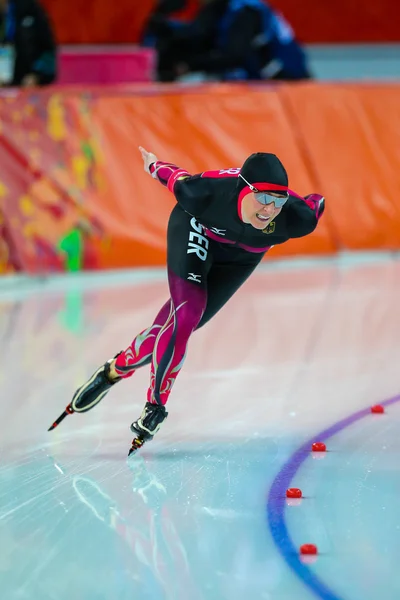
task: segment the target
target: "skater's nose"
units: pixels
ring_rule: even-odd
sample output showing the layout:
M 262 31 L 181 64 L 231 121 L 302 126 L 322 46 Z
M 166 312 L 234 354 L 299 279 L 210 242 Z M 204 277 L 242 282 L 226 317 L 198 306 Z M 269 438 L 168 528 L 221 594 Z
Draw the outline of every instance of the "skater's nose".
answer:
M 267 205 L 264 205 L 261 210 L 257 211 L 268 216 L 272 216 L 274 213 L 276 209 L 275 203 L 271 203 Z

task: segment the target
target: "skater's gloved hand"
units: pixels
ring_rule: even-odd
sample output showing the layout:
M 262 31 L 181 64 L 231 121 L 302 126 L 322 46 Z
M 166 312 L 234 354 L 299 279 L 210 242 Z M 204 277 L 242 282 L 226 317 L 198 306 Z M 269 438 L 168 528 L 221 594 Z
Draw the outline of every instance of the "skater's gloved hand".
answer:
M 310 194 L 306 196 L 305 195 L 304 199 L 309 207 L 312 208 L 315 212 L 318 219 L 321 217 L 324 211 L 325 207 L 325 199 L 322 195 L 318 194 Z
M 154 163 L 158 160 L 155 154 L 152 153 L 147 151 L 142 147 L 139 147 L 140 152 L 141 152 L 144 164 L 144 171 L 150 174 L 150 165 Z

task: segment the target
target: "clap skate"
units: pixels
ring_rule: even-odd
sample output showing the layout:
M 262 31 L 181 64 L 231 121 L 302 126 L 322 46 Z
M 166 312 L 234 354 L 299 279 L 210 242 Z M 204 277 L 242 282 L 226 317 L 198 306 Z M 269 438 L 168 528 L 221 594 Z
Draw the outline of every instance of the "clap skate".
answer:
M 95 372 L 87 382 L 76 391 L 71 402 L 64 411 L 53 424 L 49 427 L 48 431 L 55 429 L 64 419 L 66 416 L 75 412 L 87 412 L 99 403 L 109 391 L 111 387 L 121 379 L 116 379 L 113 381 L 109 379 L 110 365 L 114 359 L 110 359 Z
M 152 439 L 159 429 L 162 423 L 168 415 L 164 406 L 160 404 L 154 404 L 147 401 L 139 419 L 131 424 L 131 430 L 136 436 L 133 440 L 128 455 L 129 456 L 141 448 L 145 442 Z

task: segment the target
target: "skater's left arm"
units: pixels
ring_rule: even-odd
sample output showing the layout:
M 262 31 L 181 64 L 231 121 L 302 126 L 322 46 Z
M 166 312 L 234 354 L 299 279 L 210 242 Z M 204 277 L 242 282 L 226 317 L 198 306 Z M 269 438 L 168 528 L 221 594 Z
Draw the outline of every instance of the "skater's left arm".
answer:
M 299 197 L 291 197 L 288 204 L 288 212 L 287 219 L 290 237 L 293 238 L 302 237 L 311 233 L 314 231 L 324 211 L 325 205 L 325 201 L 324 197 L 318 194 L 311 194 L 303 198 Z
M 190 174 L 184 169 L 180 168 L 172 163 L 164 162 L 158 160 L 155 154 L 148 152 L 143 148 L 139 147 L 143 158 L 145 171 L 151 175 L 154 179 L 158 180 L 161 184 L 169 189 L 169 191 L 173 192 L 175 184 L 178 180 L 190 177 Z
M 210 201 L 211 197 L 208 180 L 201 178 L 201 174 L 191 175 L 184 169 L 180 168 L 173 164 L 159 161 L 156 156 L 140 147 L 144 163 L 144 170 L 173 193 L 177 201 L 182 207 L 186 211 L 193 216 L 200 217 L 202 213 Z

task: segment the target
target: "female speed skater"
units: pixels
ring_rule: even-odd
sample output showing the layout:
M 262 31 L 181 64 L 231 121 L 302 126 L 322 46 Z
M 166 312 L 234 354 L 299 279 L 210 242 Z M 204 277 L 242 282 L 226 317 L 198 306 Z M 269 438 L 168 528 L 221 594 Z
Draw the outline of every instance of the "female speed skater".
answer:
M 207 323 L 228 301 L 253 272 L 271 246 L 313 233 L 326 205 L 323 196 L 314 193 L 303 198 L 289 188 L 286 170 L 276 155 L 268 153 L 255 153 L 248 157 L 241 168 L 232 168 L 191 175 L 185 170 L 170 163 L 159 161 L 155 155 L 140 147 L 145 171 L 167 188 L 175 196 L 177 203 L 170 214 L 167 231 L 167 272 L 170 297 L 158 313 L 152 325 L 137 335 L 129 347 L 101 366 L 75 393 L 70 404 L 48 430 L 54 429 L 68 414 L 85 412 L 96 406 L 116 383 L 133 375 L 135 369 L 151 364 L 150 384 L 142 414 L 130 427 L 135 436 L 128 455 L 134 453 L 155 435 L 168 414 L 165 407 L 174 382 L 183 364 L 189 339 L 192 333 Z

